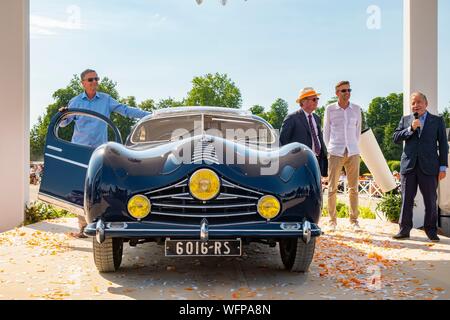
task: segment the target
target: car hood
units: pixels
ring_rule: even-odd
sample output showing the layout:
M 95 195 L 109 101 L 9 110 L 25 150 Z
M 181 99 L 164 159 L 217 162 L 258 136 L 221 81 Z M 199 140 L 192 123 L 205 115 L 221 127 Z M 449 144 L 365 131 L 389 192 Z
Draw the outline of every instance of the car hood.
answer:
M 117 183 L 126 189 L 139 190 L 150 189 L 171 184 L 186 178 L 196 170 L 207 167 L 230 180 L 252 188 L 269 190 L 282 190 L 289 181 L 297 174 L 296 186 L 300 180 L 307 185 L 313 184 L 319 189 L 320 177 L 317 161 L 311 150 L 302 144 L 294 143 L 278 148 L 267 149 L 256 146 L 251 146 L 217 137 L 204 135 L 158 145 L 146 146 L 128 147 L 112 142 L 106 144 L 96 150 L 91 159 L 91 164 L 102 162 L 104 176 L 117 177 L 110 184 Z

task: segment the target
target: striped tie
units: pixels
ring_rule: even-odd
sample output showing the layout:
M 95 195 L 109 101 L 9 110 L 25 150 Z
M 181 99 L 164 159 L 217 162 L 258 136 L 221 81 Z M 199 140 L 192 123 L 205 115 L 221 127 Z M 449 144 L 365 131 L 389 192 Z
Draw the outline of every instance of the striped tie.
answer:
M 314 151 L 318 157 L 320 155 L 321 149 L 320 145 L 314 125 L 312 121 L 312 116 L 311 114 L 308 116 L 310 128 L 313 139 L 314 145 Z

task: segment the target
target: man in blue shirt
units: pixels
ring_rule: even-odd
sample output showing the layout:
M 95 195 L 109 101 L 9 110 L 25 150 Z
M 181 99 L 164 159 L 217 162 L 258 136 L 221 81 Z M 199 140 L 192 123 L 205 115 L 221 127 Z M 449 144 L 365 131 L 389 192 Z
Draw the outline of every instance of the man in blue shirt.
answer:
M 83 93 L 73 98 L 69 103 L 68 110 L 81 109 L 85 109 L 94 111 L 110 118 L 111 113 L 115 112 L 129 118 L 139 119 L 151 114 L 149 112 L 139 109 L 127 106 L 118 102 L 109 95 L 97 91 L 98 87 L 99 78 L 95 70 L 88 69 L 81 73 L 81 82 L 85 90 Z M 101 120 L 88 116 L 72 116 L 60 123 L 60 127 L 64 127 L 75 121 L 74 132 L 72 138 L 73 143 L 90 146 L 95 148 L 107 142 L 108 141 L 107 124 Z M 78 216 L 78 221 L 80 232 L 71 234 L 78 238 L 85 238 L 84 229 L 87 224 L 83 216 Z
M 148 112 L 140 109 L 127 106 L 118 102 L 109 95 L 97 91 L 98 87 L 99 78 L 95 70 L 88 69 L 81 74 L 81 82 L 85 90 L 83 93 L 73 98 L 69 103 L 68 110 L 81 109 L 86 109 L 94 111 L 103 115 L 109 118 L 111 113 L 115 112 L 129 118 L 140 119 L 151 114 Z M 74 132 L 72 138 L 73 143 L 90 146 L 95 148 L 107 142 L 108 141 L 107 130 L 107 123 L 89 116 L 73 116 L 60 123 L 60 127 L 65 127 L 73 121 L 75 122 Z

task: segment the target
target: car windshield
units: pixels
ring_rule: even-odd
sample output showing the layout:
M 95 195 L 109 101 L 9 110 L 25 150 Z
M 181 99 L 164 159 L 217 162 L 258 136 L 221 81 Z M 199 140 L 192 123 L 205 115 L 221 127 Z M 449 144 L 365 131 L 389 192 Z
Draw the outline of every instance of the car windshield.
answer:
M 252 143 L 259 143 L 270 144 L 274 142 L 274 137 L 271 128 L 263 122 L 249 117 L 227 116 L 207 114 L 203 115 L 187 115 L 168 117 L 150 119 L 138 125 L 132 134 L 131 139 L 131 144 L 167 142 L 178 140 L 181 138 L 186 138 L 205 133 L 210 135 L 217 136 L 230 140 Z

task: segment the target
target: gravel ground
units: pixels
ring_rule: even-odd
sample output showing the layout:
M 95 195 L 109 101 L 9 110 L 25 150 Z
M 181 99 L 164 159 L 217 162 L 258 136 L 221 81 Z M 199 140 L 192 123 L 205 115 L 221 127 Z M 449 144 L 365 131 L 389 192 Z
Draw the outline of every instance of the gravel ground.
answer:
M 291 273 L 284 270 L 277 249 L 255 244 L 246 247 L 244 256 L 240 258 L 164 258 L 163 247 L 150 243 L 133 248 L 125 244 L 122 268 L 115 274 L 99 274 L 93 262 L 90 239 L 79 240 L 70 237 L 69 233 L 76 230 L 76 219 L 58 219 L 16 229 L 0 235 L 0 299 L 165 299 L 212 299 L 217 300 L 260 299 L 266 300 L 343 299 L 450 299 L 450 239 L 444 237 L 439 244 L 428 243 L 422 231 L 414 230 L 410 241 L 400 242 L 391 240 L 390 236 L 398 231 L 396 225 L 373 220 L 361 221 L 364 232 L 354 233 L 348 227 L 348 221 L 340 219 L 338 231 L 321 237 L 317 245 L 316 254 L 308 274 Z

